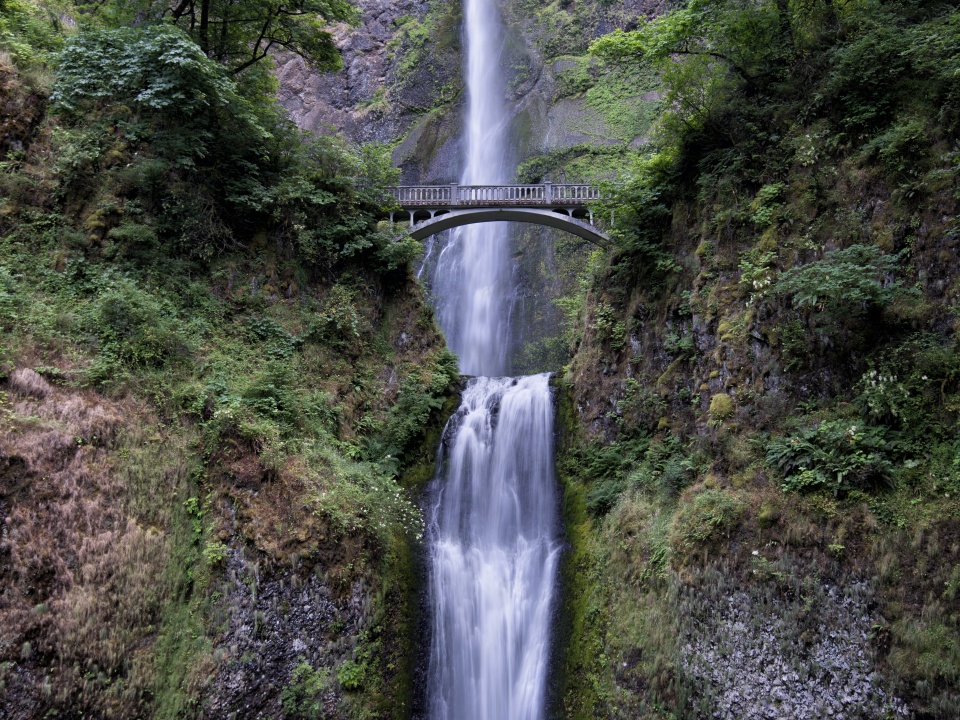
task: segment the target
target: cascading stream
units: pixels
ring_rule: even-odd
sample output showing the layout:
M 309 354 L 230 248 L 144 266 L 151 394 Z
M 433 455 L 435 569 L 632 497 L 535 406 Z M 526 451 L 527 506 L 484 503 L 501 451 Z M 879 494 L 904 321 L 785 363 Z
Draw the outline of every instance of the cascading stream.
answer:
M 509 236 L 506 225 L 490 224 L 465 227 L 442 246 L 431 281 L 440 323 L 452 348 L 460 355 L 462 372 L 479 376 L 468 381 L 461 406 L 446 428 L 428 525 L 432 617 L 428 688 L 430 720 L 540 720 L 544 718 L 551 621 L 559 553 L 556 484 L 553 469 L 553 411 L 547 374 L 520 378 L 501 378 L 510 368 Z M 509 155 L 507 143 L 509 120 L 499 59 L 503 35 L 495 0 L 464 0 L 468 103 L 465 133 L 466 160 L 462 184 L 504 183 Z
M 553 416 L 547 374 L 523 378 L 475 378 L 465 390 L 462 406 L 450 424 L 451 443 L 445 481 L 440 489 L 429 529 L 431 549 L 431 594 L 434 612 L 430 672 L 430 712 L 434 720 L 535 720 L 543 716 L 549 645 L 550 617 L 559 548 L 554 536 L 556 521 L 552 446 Z

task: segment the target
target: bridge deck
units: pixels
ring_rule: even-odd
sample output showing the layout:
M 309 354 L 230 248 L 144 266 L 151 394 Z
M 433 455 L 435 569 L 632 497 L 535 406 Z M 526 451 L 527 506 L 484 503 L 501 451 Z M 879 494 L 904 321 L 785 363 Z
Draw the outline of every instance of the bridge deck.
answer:
M 567 208 L 580 207 L 603 199 L 599 188 L 583 184 L 555 184 L 547 182 L 533 185 L 424 185 L 391 187 L 387 189 L 404 209 L 411 208 L 496 207 L 502 206 Z

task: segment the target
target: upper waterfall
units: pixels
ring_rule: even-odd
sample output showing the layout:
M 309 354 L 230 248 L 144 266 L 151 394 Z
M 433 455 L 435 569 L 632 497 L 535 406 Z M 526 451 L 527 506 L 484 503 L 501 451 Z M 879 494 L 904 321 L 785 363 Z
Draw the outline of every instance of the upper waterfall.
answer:
M 470 226 L 456 230 L 441 252 L 432 281 L 440 324 L 450 345 L 460 358 L 462 371 L 467 374 L 496 376 L 509 373 L 511 364 L 510 333 L 511 294 L 508 226 L 502 223 L 492 223 L 484 226 Z M 467 109 L 465 123 L 463 184 L 503 183 L 508 179 L 508 163 L 510 156 L 510 115 L 506 106 L 504 75 L 499 61 L 503 44 L 502 26 L 496 3 L 491 0 L 464 0 L 464 15 L 467 55 L 466 59 Z

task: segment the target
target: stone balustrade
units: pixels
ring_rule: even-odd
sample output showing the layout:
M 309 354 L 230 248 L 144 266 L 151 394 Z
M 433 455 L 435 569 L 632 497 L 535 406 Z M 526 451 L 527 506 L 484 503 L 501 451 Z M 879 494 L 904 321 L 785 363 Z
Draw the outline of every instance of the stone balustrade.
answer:
M 577 207 L 603 199 L 600 188 L 584 184 L 548 183 L 524 185 L 417 185 L 392 187 L 387 189 L 403 208 L 489 207 L 494 206 L 553 207 Z

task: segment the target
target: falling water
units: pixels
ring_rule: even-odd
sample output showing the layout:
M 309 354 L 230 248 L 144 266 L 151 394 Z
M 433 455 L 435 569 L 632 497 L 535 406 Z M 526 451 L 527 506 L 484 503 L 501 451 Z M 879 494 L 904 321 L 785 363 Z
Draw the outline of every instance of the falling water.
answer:
M 474 375 L 464 392 L 462 406 L 448 424 L 434 488 L 429 530 L 432 625 L 428 688 L 431 720 L 539 720 L 544 716 L 551 613 L 558 559 L 556 482 L 553 472 L 553 413 L 547 374 L 521 378 L 498 377 L 509 370 L 509 237 L 503 224 L 474 225 L 453 236 L 442 249 L 432 279 L 439 320 L 466 373 Z M 509 116 L 503 103 L 504 91 L 499 60 L 502 36 L 495 0 L 464 0 L 467 53 L 468 103 L 465 140 L 467 157 L 462 184 L 496 183 L 505 181 Z
M 505 302 L 509 289 L 509 227 L 503 223 L 466 226 L 455 233 L 441 252 L 432 282 L 434 294 L 438 300 L 438 317 L 450 344 L 460 357 L 462 372 L 473 375 L 502 375 L 509 371 L 509 304 Z M 463 0 L 467 51 L 466 75 L 468 100 L 465 134 L 466 163 L 461 178 L 462 185 L 503 183 L 507 181 L 509 115 L 504 102 L 504 86 L 499 60 L 503 41 L 498 12 L 494 0 Z

